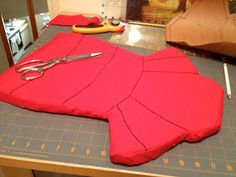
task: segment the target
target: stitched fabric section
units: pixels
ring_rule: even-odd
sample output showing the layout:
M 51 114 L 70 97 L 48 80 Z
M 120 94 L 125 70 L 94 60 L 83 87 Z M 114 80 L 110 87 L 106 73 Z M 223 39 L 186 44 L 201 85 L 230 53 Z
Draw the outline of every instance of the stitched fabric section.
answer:
M 141 103 L 137 100 L 131 97 L 129 97 L 112 110 L 110 115 L 112 119 L 109 119 L 110 124 L 116 121 L 120 120 L 120 125 L 113 125 L 113 131 L 111 128 L 111 134 L 115 132 L 119 131 L 119 126 L 121 125 L 126 126 L 126 130 L 122 129 L 119 136 L 120 137 L 124 136 L 123 130 L 127 135 L 132 135 L 133 137 L 143 148 L 138 150 L 134 147 L 127 152 L 127 157 L 129 157 L 129 154 L 133 154 L 135 159 L 136 155 L 143 159 L 150 160 L 155 157 L 161 154 L 163 150 L 171 147 L 175 144 L 181 141 L 185 138 L 188 133 L 188 131 L 182 127 L 180 127 L 172 122 L 171 122 L 150 109 L 145 105 Z M 124 144 L 128 143 L 129 139 L 120 140 Z M 115 113 L 117 107 L 121 116 L 119 116 Z M 116 144 L 114 145 L 115 142 L 112 141 L 112 145 L 117 146 Z M 119 139 L 117 141 L 116 143 L 119 143 Z M 110 137 L 115 139 L 116 137 Z M 129 133 L 127 134 L 127 130 Z
M 65 104 L 73 98 L 80 94 L 81 92 L 85 90 L 94 83 L 102 72 L 111 61 L 112 60 L 114 56 L 117 51 L 118 47 L 117 46 L 113 54 L 106 64 L 105 64 L 95 77 L 91 82 L 82 89 L 78 91 L 73 95 L 65 100 L 63 103 L 63 105 Z
M 135 98 L 131 96 L 131 98 L 141 105 L 146 109 L 154 114 L 159 118 L 160 118 L 169 123 L 175 126 L 184 130 L 188 131 L 189 130 L 185 128 L 169 120 L 161 115 L 154 111 L 149 108 L 147 107 L 149 106 L 147 106 Z
M 183 73 L 193 73 L 198 74 L 198 70 L 197 69 L 193 64 L 190 59 L 181 52 L 178 50 L 174 48 L 167 48 L 169 49 L 165 49 L 157 53 L 155 53 L 145 57 L 144 60 L 144 71 L 151 72 L 158 71 L 156 72 Z
M 121 101 L 116 104 L 112 106 L 111 107 L 108 111 L 108 114 L 114 107 L 118 107 L 119 103 L 120 104 L 128 98 L 130 97 L 137 85 L 139 81 L 142 76 L 143 72 L 143 58 L 144 58 L 142 55 L 142 70 L 139 76 L 132 89 L 131 88 L 131 92 L 127 95 L 129 96 L 127 96 L 122 99 L 121 100 Z
M 37 82 L 37 78 L 36 80 L 29 81 L 25 81 L 24 79 L 24 83 L 14 89 L 10 92 L 10 94 L 14 94 L 14 92 L 15 92 L 19 89 L 25 87 L 29 84 L 35 82 Z M 78 41 L 76 44 L 65 56 L 69 56 L 79 45 L 84 37 L 83 35 Z M 44 47 L 42 48 L 44 48 L 48 45 L 50 45 L 50 43 L 49 43 Z M 21 72 L 20 74 L 19 72 L 19 78 L 20 76 Z M 45 72 L 47 72 L 46 69 Z M 53 66 L 56 67 L 58 66 Z
M 156 118 L 161 119 L 171 125 L 178 128 L 182 129 L 184 131 L 188 131 L 187 129 L 169 120 L 161 115 L 160 115 L 146 106 L 146 105 L 141 102 L 134 97 L 132 95 L 134 91 L 139 83 L 139 82 L 142 77 L 143 73 L 147 72 L 154 72 L 152 71 L 146 71 L 144 70 L 144 66 L 145 60 L 144 62 L 144 57 L 142 57 L 142 71 L 133 88 L 128 96 L 124 98 L 118 103 L 115 105 L 113 105 L 109 111 L 112 111 L 114 107 L 118 107 L 119 110 L 127 127 L 130 132 L 141 145 L 147 150 L 147 149 L 144 143 L 142 143 L 140 139 L 133 133 L 127 122 L 123 112 L 122 111 L 119 105 L 121 105 L 121 104 L 129 99 L 133 99 L 134 100 L 148 111 L 156 116 Z M 156 72 L 161 72 L 169 74 L 173 73 L 188 74 L 196 74 L 193 72 L 177 72 L 159 71 L 153 71 Z M 169 57 L 172 58 L 176 58 L 174 57 Z M 165 58 L 160 58 L 163 59 L 167 59 Z M 133 108 L 128 108 L 131 109 Z M 147 60 L 146 62 L 148 62 Z M 144 92 L 143 94 L 145 94 Z
M 119 106 L 117 106 L 118 109 L 121 115 L 126 126 L 129 131 L 139 144 L 143 146 L 143 147 L 147 152 L 147 148 L 141 141 L 133 132 L 127 122 L 124 115 L 121 110 Z
M 142 57 L 133 53 L 128 52 L 121 48 L 116 48 L 116 52 L 112 54 L 112 59 L 106 64 L 93 80 L 82 89 L 78 90 L 76 94 L 71 97 L 68 101 L 64 102 L 64 104 L 67 108 L 72 109 L 75 113 L 82 114 L 87 114 L 87 116 L 94 117 L 103 118 L 107 119 L 109 111 L 113 105 L 117 105 L 121 100 L 128 96 L 133 89 L 136 83 L 142 72 Z M 105 55 L 111 57 L 111 54 L 107 55 L 107 49 Z M 109 45 L 110 52 L 114 50 L 111 50 Z

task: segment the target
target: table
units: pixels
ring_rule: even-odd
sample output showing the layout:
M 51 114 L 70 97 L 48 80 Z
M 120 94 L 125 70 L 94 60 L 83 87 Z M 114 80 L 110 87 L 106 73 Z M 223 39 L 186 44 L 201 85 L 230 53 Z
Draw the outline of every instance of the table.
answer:
M 105 121 L 80 117 L 31 111 L 0 102 L 0 165 L 7 177 L 22 176 L 28 177 L 33 176 L 32 169 L 46 171 L 97 177 L 120 176 L 190 176 L 194 177 L 201 176 L 236 176 L 236 171 L 236 100 L 233 95 L 236 95 L 236 66 L 233 62 L 228 64 L 232 93 L 233 97 L 230 101 L 225 95 L 224 105 L 223 122 L 222 128 L 220 132 L 208 138 L 197 143 L 181 143 L 158 158 L 146 164 L 130 167 L 111 163 L 109 157 L 109 127 Z M 121 47 L 141 55 L 147 55 L 153 52 L 169 46 L 165 41 L 163 28 L 143 27 L 136 25 L 128 25 L 126 31 L 122 34 L 117 34 L 107 33 L 94 36 L 113 43 Z M 185 54 L 191 54 L 190 58 L 201 74 L 213 78 L 225 89 L 223 69 L 223 63 L 220 58 L 212 59 L 206 53 L 198 54 L 184 50 Z M 27 54 L 38 48 L 49 41 L 59 32 L 67 32 L 72 31 L 70 27 L 49 26 L 31 48 Z M 131 35 L 132 31 L 141 35 L 140 41 L 132 41 Z

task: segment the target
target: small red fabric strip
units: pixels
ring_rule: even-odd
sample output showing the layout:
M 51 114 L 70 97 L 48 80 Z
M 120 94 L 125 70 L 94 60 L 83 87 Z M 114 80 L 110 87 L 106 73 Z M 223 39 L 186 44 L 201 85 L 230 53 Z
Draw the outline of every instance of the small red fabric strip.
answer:
M 91 18 L 87 18 L 82 15 L 59 15 L 57 16 L 50 21 L 48 25 L 60 25 L 65 26 L 80 25 L 84 26 L 93 25 L 98 25 L 96 26 L 100 25 L 100 21 L 98 17 L 94 16 L 96 17 Z

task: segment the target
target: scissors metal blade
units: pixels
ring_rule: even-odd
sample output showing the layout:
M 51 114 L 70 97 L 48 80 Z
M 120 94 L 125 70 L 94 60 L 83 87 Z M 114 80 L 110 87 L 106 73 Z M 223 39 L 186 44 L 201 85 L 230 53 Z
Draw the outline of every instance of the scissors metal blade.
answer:
M 79 55 L 71 56 L 66 57 L 66 61 L 70 61 L 82 59 L 94 57 L 99 56 L 103 54 L 102 52 L 95 52 L 97 53 L 92 53 Z
M 94 57 L 102 55 L 102 53 L 100 52 L 96 52 L 98 53 L 91 53 L 91 57 Z

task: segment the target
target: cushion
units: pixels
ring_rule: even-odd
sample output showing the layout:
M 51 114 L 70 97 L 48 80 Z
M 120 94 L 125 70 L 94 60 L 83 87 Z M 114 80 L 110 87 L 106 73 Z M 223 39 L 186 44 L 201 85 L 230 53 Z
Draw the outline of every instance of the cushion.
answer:
M 14 66 L 0 76 L 0 100 L 31 110 L 58 113 L 102 119 L 108 121 L 110 129 L 110 157 L 112 162 L 127 165 L 135 165 L 145 163 L 156 158 L 166 151 L 182 141 L 195 142 L 213 134 L 219 130 L 221 126 L 221 120 L 223 108 L 223 89 L 213 80 L 199 74 L 197 70 L 188 58 L 181 52 L 174 48 L 168 48 L 147 56 L 141 56 L 96 38 L 74 33 L 59 33 L 53 40 L 39 49 L 24 58 L 20 63 L 33 59 L 38 59 L 47 61 L 58 57 L 96 52 L 102 52 L 103 55 L 96 57 L 67 63 L 59 64 L 45 71 L 45 74 L 40 78 L 30 81 L 23 80 L 15 70 Z

